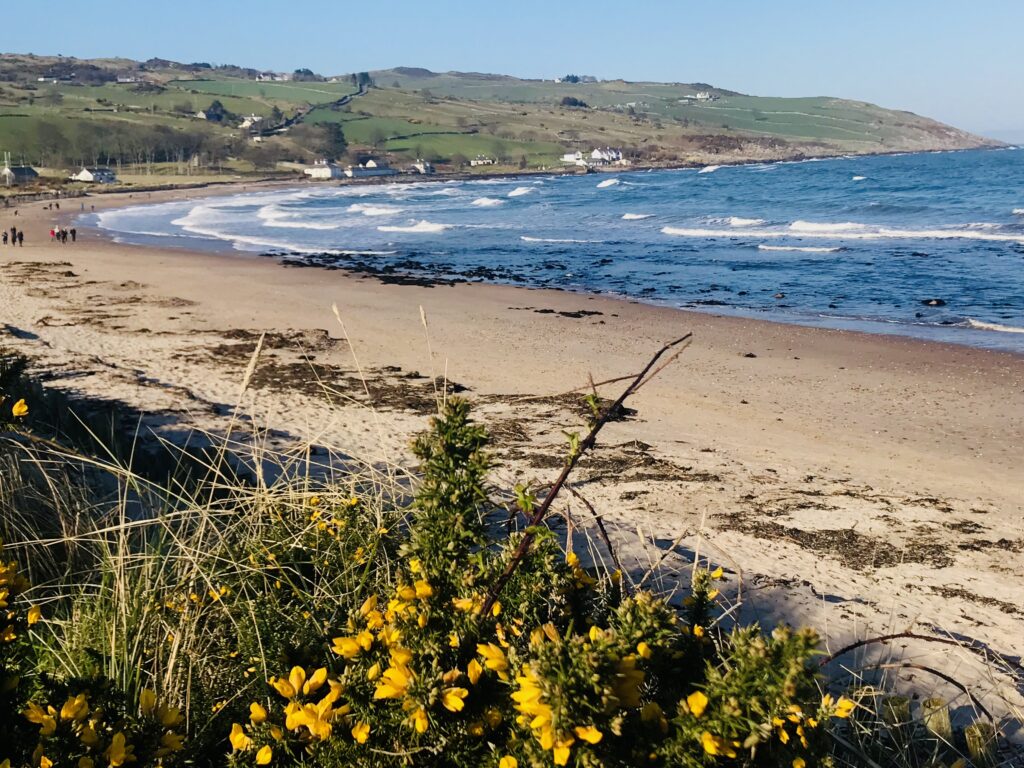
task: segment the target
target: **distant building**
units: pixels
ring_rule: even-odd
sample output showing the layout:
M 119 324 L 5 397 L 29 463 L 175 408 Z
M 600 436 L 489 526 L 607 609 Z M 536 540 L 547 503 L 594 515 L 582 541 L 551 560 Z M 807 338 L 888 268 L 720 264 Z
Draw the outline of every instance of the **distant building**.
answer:
M 340 179 L 347 174 L 341 167 L 326 159 L 316 160 L 313 166 L 304 169 L 304 174 L 315 180 L 323 180 Z
M 12 186 L 32 183 L 38 179 L 38 174 L 33 168 L 26 166 L 5 166 L 0 172 L 0 183 L 6 186 Z
M 73 174 L 70 178 L 75 181 L 90 183 L 105 184 L 111 184 L 117 181 L 116 174 L 112 169 L 106 168 L 83 168 L 79 173 Z
M 497 163 L 496 159 L 481 155 L 479 155 L 470 161 L 470 166 L 472 167 L 496 165 Z
M 240 125 L 240 129 L 249 129 L 255 127 L 258 123 L 262 122 L 264 117 L 252 114 L 243 119 Z
M 371 158 L 356 165 L 350 165 L 345 170 L 345 176 L 352 178 L 360 178 L 395 175 L 399 172 L 390 167 L 386 160 Z
M 422 175 L 432 175 L 436 172 L 434 166 L 429 162 L 419 158 L 410 168 L 410 172 Z
M 597 148 L 586 154 L 581 151 L 573 153 L 567 153 L 562 156 L 562 162 L 582 167 L 592 167 L 608 165 L 629 165 L 628 161 L 623 158 L 622 150 L 609 148 Z
M 130 84 L 143 82 L 140 78 L 135 76 L 122 76 L 117 76 L 117 83 L 122 84 Z

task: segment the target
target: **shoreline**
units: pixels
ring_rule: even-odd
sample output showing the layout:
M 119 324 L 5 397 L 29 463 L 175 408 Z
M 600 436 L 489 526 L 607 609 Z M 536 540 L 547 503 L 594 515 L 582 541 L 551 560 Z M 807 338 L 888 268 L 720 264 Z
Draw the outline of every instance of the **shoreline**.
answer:
M 197 250 L 232 258 L 268 258 L 285 267 L 341 272 L 358 278 L 371 277 L 386 283 L 423 286 L 461 284 L 480 285 L 484 284 L 568 292 L 585 298 L 602 297 L 689 313 L 737 318 L 755 322 L 860 333 L 878 337 L 899 337 L 931 344 L 946 344 L 1024 357 L 1024 349 L 1014 343 L 1020 334 L 998 328 L 999 323 L 979 322 L 968 317 L 959 323 L 920 324 L 807 312 L 780 313 L 768 317 L 768 311 L 729 305 L 710 307 L 672 305 L 668 299 L 657 301 L 647 298 L 581 288 L 494 281 L 467 275 L 421 275 L 408 270 L 401 272 L 358 261 L 358 251 L 348 254 L 344 251 L 302 252 L 270 247 L 251 251 L 235 248 L 232 240 L 202 237 L 203 247 L 185 241 L 190 238 L 167 236 L 178 243 L 159 243 L 157 236 L 122 234 L 89 223 L 88 229 L 113 244 L 148 249 Z M 354 186 L 383 186 L 391 184 L 423 184 L 486 179 L 513 181 L 523 177 L 578 176 L 585 174 L 569 172 L 530 172 L 522 174 L 451 174 L 433 177 L 387 177 L 345 180 L 339 183 L 311 181 L 297 182 L 263 180 L 258 184 L 242 183 L 197 186 L 184 190 L 184 199 L 229 196 L 273 190 L 300 192 L 319 187 L 327 189 Z M 182 190 L 146 191 L 146 201 L 135 200 L 132 192 L 106 193 L 105 203 L 117 195 L 119 204 L 104 204 L 97 213 L 180 200 Z M 958 152 L 975 150 L 937 150 L 933 152 L 907 153 L 903 152 L 881 153 L 872 156 Z M 596 173 L 641 172 L 643 168 L 627 168 Z M 345 264 L 335 253 L 354 261 Z M 821 159 L 850 159 L 847 155 Z M 786 160 L 763 164 L 798 162 Z M 645 170 L 671 170 L 666 167 Z
M 337 271 L 283 268 L 270 259 L 113 244 L 86 231 L 75 245 L 50 244 L 42 233 L 56 215 L 37 203 L 23 209 L 17 222 L 33 233 L 23 248 L 0 247 L 0 344 L 28 355 L 47 382 L 100 409 L 122 408 L 141 419 L 140 430 L 174 442 L 197 439 L 198 430 L 222 435 L 237 403 L 252 420 L 235 429 L 268 450 L 295 451 L 308 443 L 367 460 L 412 468 L 407 440 L 426 425 L 435 405 L 435 377 L 473 401 L 476 417 L 492 431 L 497 485 L 507 490 L 520 480 L 549 483 L 565 456 L 565 431 L 580 431 L 587 419 L 573 390 L 638 371 L 664 342 L 694 332 L 691 347 L 627 404 L 633 414 L 608 426 L 596 452 L 581 464 L 574 486 L 602 516 L 620 558 L 638 569 L 661 557 L 669 573 L 684 579 L 695 551 L 723 565 L 730 574 L 726 595 L 742 594 L 744 614 L 771 626 L 777 621 L 825 626 L 834 647 L 866 634 L 907 630 L 969 638 L 1007 655 L 1024 656 L 1024 616 L 1016 586 L 1024 577 L 1024 504 L 1019 468 L 1024 464 L 1024 357 L 963 346 L 730 317 L 555 290 L 481 284 L 395 285 Z M 981 695 L 1001 696 L 1024 708 L 1024 699 L 979 669 L 962 673 Z M 248 389 L 239 396 L 246 369 L 263 332 L 263 349 Z M 97 209 L 123 205 L 128 195 L 96 201 Z M 568 498 L 559 513 L 587 516 Z M 614 399 L 620 385 L 600 387 L 601 396 Z M 183 193 L 151 193 L 154 203 Z M 955 662 L 971 669 L 970 653 Z

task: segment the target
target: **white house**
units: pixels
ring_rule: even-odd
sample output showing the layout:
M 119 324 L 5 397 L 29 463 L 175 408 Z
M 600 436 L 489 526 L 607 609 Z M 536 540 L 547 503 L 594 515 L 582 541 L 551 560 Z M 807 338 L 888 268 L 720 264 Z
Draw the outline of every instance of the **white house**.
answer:
M 583 154 L 580 150 L 574 153 L 564 153 L 561 160 L 564 163 L 582 166 L 587 164 Z
M 592 151 L 590 158 L 595 164 L 607 164 L 620 163 L 622 160 L 622 152 L 616 149 L 608 148 L 603 149 L 597 148 Z
M 11 186 L 35 182 L 38 178 L 38 174 L 33 168 L 26 166 L 13 166 L 5 165 L 3 169 L 0 169 L 0 182 L 6 186 Z
M 628 165 L 628 161 L 624 160 L 621 150 L 609 148 L 597 148 L 586 154 L 580 150 L 574 153 L 567 153 L 562 156 L 562 162 L 582 167 L 591 167 L 607 165 Z
M 90 183 L 107 184 L 111 184 L 117 181 L 115 172 L 108 168 L 83 168 L 79 173 L 73 174 L 70 178 L 75 181 Z
M 498 163 L 496 159 L 481 155 L 479 155 L 470 161 L 471 167 L 486 166 L 495 165 Z
M 348 166 L 345 170 L 345 175 L 350 178 L 358 178 L 395 175 L 399 172 L 389 167 L 387 161 L 370 158 L 357 166 Z
M 240 125 L 240 129 L 248 129 L 253 127 L 263 121 L 263 117 L 253 114 L 243 119 Z
M 422 159 L 418 159 L 410 168 L 410 171 L 422 175 L 432 175 L 436 172 L 434 166 L 429 162 Z
M 304 169 L 304 174 L 313 179 L 320 180 L 325 180 L 340 179 L 346 175 L 342 168 L 330 161 L 325 159 L 316 160 L 313 166 Z

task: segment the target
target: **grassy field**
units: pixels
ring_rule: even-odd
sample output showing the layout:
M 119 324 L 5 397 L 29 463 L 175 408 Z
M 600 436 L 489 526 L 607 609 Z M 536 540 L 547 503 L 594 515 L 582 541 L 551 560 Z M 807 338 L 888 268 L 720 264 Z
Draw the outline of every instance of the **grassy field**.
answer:
M 715 163 L 871 152 L 951 149 L 982 145 L 982 140 L 925 118 L 860 102 L 825 97 L 779 98 L 742 95 L 701 84 L 630 83 L 623 81 L 560 83 L 481 74 L 439 73 L 402 68 L 371 73 L 377 86 L 340 107 L 337 103 L 356 89 L 347 75 L 334 82 L 266 82 L 180 66 L 140 71 L 141 83 L 38 82 L 31 74 L 51 60 L 0 54 L 0 124 L 0 151 L 11 151 L 17 163 L 74 165 L 97 155 L 96 145 L 129 161 L 172 161 L 198 153 L 201 165 L 220 169 L 233 157 L 237 167 L 269 169 L 281 161 L 303 164 L 322 154 L 324 131 L 290 130 L 256 147 L 237 126 L 241 116 L 252 115 L 298 117 L 308 126 L 340 125 L 352 153 L 387 152 L 400 164 L 421 155 L 443 165 L 455 157 L 491 156 L 516 167 L 524 156 L 529 169 L 556 166 L 563 152 L 610 146 L 623 149 L 632 160 L 643 163 Z M 216 100 L 235 117 L 217 125 L 194 117 Z M 93 63 L 120 72 L 137 65 L 121 60 L 101 60 Z M 581 109 L 561 105 L 566 96 L 585 103 Z M 710 91 L 715 100 L 696 101 L 699 91 Z M 88 124 L 101 136 L 90 138 Z

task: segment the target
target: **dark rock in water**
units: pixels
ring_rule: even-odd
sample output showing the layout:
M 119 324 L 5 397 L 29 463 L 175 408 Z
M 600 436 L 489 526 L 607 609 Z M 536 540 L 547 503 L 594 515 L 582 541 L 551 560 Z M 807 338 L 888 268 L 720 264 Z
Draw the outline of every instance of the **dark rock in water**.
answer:
M 748 292 L 746 291 L 741 291 L 736 295 L 740 296 L 744 296 L 748 295 Z
M 830 309 L 838 309 L 838 305 L 834 304 L 829 304 L 828 307 Z
M 774 296 L 775 299 L 783 299 L 785 298 L 785 294 L 780 292 L 781 293 L 776 293 Z
M 933 298 L 927 299 L 921 301 L 922 304 L 926 306 L 937 307 L 946 306 L 947 302 L 945 300 L 938 298 Z

